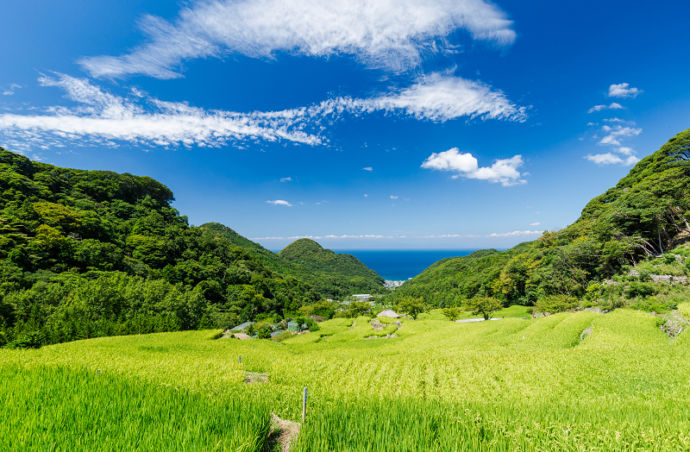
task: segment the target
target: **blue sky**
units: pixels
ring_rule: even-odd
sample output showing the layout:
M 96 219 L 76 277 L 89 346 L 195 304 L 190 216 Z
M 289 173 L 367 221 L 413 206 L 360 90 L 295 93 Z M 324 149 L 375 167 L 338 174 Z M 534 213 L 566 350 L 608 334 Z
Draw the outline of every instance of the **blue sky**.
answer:
M 155 177 L 175 191 L 175 205 L 194 225 L 217 220 L 275 250 L 305 235 L 335 249 L 451 249 L 510 246 L 572 223 L 588 200 L 616 183 L 638 159 L 658 149 L 668 138 L 690 126 L 690 37 L 681 18 L 690 16 L 690 3 L 664 0 L 641 8 L 625 1 L 563 3 L 550 1 L 405 0 L 304 2 L 295 0 L 99 2 L 22 0 L 2 2 L 3 36 L 0 45 L 0 145 L 48 163 L 71 167 L 112 170 Z

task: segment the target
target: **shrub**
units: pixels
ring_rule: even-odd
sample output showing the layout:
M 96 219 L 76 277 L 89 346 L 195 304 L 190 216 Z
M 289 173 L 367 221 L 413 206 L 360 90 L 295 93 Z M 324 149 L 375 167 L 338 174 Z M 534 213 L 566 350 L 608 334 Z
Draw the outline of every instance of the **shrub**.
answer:
M 632 282 L 625 287 L 624 292 L 625 296 L 630 299 L 635 298 L 646 297 L 654 295 L 658 292 L 654 283 L 636 282 Z
M 449 319 L 450 321 L 454 321 L 460 317 L 461 313 L 460 309 L 457 307 L 447 307 L 449 308 L 444 308 L 442 311 L 443 315 Z
M 564 295 L 551 295 L 537 301 L 534 311 L 545 313 L 554 313 L 563 312 L 578 307 L 578 301 L 575 297 Z
M 257 333 L 257 337 L 260 339 L 270 339 L 272 330 L 271 330 L 270 326 L 266 325 L 263 325 L 258 328 Z

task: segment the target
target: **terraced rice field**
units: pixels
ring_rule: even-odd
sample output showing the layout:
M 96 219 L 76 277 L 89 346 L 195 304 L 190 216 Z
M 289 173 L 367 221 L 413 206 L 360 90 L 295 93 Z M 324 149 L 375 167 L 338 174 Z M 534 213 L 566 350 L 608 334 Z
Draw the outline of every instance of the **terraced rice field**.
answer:
M 246 341 L 214 338 L 218 332 L 205 331 L 104 338 L 62 344 L 29 351 L 0 350 L 0 418 L 11 420 L 0 424 L 0 450 L 262 450 L 279 447 L 267 439 L 271 414 L 301 422 L 301 388 L 309 387 L 308 417 L 290 450 L 422 451 L 432 450 L 690 450 L 690 333 L 670 338 L 659 329 L 657 316 L 620 309 L 608 314 L 589 312 L 565 313 L 539 319 L 506 318 L 497 321 L 460 324 L 430 316 L 425 320 L 405 320 L 392 339 L 365 339 L 372 331 L 368 318 L 332 320 L 321 324 L 321 330 L 277 343 L 264 340 Z M 268 383 L 245 384 L 246 372 L 266 373 Z M 679 311 L 688 313 L 687 303 Z

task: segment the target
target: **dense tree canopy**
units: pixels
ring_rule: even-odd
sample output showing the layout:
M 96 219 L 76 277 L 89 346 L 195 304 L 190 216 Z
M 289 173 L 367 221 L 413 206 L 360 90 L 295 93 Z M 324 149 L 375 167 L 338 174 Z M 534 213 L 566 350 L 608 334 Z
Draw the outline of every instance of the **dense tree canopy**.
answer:
M 606 279 L 619 272 L 624 265 L 633 264 L 647 257 L 660 254 L 690 237 L 690 130 L 686 130 L 673 138 L 655 153 L 644 158 L 614 187 L 589 202 L 576 222 L 561 231 L 544 233 L 538 240 L 521 244 L 507 251 L 483 250 L 466 256 L 439 261 L 395 291 L 394 297 L 421 296 L 429 303 L 440 307 L 461 305 L 464 300 L 479 296 L 495 296 L 507 304 L 530 304 L 551 295 L 583 296 L 590 285 Z
M 226 327 L 262 314 L 294 313 L 303 305 L 356 286 L 348 280 L 360 278 L 360 270 L 348 276 L 347 269 L 318 284 L 303 277 L 307 270 L 283 259 L 219 224 L 192 227 L 171 205 L 173 193 L 162 184 L 150 178 L 110 172 L 66 169 L 33 161 L 0 148 L 0 344 L 32 345 L 105 335 L 213 327 Z M 377 275 L 364 267 L 374 281 Z

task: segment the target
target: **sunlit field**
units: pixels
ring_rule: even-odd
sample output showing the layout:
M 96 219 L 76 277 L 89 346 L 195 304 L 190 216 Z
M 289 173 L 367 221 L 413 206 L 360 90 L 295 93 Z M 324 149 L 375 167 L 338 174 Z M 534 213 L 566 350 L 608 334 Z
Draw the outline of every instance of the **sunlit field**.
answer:
M 272 412 L 284 419 L 302 422 L 302 387 L 309 387 L 307 418 L 290 450 L 444 450 L 690 450 L 690 337 L 687 332 L 671 339 L 659 329 L 656 315 L 621 309 L 605 315 L 587 311 L 554 315 L 539 319 L 519 318 L 520 308 L 511 308 L 502 320 L 474 323 L 454 323 L 430 313 L 418 321 L 406 320 L 391 339 L 364 339 L 374 334 L 368 318 L 329 320 L 317 332 L 296 336 L 285 341 L 219 339 L 216 330 L 101 338 L 56 345 L 36 350 L 0 350 L 0 418 L 0 450 L 262 450 L 279 447 L 267 440 Z M 269 382 L 245 384 L 246 372 L 265 373 Z M 686 302 L 678 309 L 687 315 L 690 307 Z

